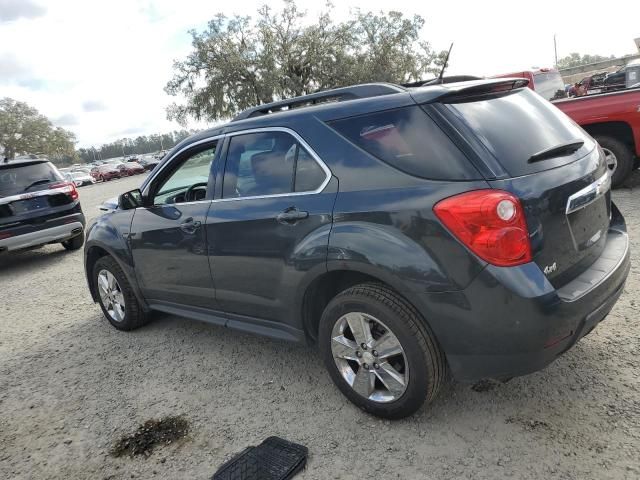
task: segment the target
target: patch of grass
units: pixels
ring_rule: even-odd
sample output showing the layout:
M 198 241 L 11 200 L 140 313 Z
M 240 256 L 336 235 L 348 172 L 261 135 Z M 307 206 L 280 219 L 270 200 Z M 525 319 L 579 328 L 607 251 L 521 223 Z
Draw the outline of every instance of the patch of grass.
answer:
M 148 420 L 138 427 L 137 431 L 132 434 L 123 436 L 113 447 L 110 453 L 116 457 L 127 455 L 131 457 L 142 455 L 148 457 L 156 446 L 170 444 L 175 441 L 186 436 L 189 431 L 189 423 L 183 416 L 168 416 L 158 420 L 152 419 Z

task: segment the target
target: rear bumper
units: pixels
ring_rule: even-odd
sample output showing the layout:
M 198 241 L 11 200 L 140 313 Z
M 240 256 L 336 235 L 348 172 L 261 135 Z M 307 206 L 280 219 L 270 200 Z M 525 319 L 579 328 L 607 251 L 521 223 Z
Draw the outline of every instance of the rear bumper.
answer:
M 534 372 L 543 368 L 569 349 L 606 317 L 622 293 L 630 268 L 629 240 L 622 216 L 615 210 L 617 217 L 609 232 L 605 250 L 593 266 L 561 289 L 554 289 L 535 262 L 517 267 L 504 268 L 489 266 L 464 291 L 425 295 L 422 299 L 425 309 L 432 312 L 430 324 L 445 353 L 454 378 L 463 381 L 475 381 L 485 378 L 505 379 Z
M 12 236 L 0 239 L 0 253 L 13 251 L 46 244 L 60 242 L 74 237 L 84 232 L 85 220 L 83 213 L 77 213 L 70 215 L 54 219 L 37 226 L 28 225 L 18 227 L 12 230 L 7 229 L 3 230 L 3 234 L 12 233 Z

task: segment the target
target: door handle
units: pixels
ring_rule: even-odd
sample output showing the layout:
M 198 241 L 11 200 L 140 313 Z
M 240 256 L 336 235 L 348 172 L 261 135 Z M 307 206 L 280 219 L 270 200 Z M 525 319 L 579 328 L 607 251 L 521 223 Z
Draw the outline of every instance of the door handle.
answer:
M 307 211 L 302 211 L 292 208 L 287 210 L 277 215 L 276 219 L 279 223 L 286 224 L 291 224 L 296 222 L 300 220 L 308 218 L 309 214 Z
M 194 221 L 192 217 L 185 219 L 185 221 L 181 224 L 180 225 L 180 229 L 184 232 L 188 234 L 192 234 L 196 232 L 197 229 L 201 226 L 201 222 L 199 221 Z

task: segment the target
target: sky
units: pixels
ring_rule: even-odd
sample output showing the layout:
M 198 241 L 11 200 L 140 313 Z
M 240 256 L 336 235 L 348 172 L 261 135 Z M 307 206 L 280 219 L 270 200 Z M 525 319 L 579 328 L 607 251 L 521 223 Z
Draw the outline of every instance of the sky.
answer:
M 208 20 L 219 14 L 257 15 L 255 10 L 267 0 L 235 0 L 231 2 L 192 0 L 0 0 L 0 96 L 28 102 L 55 123 L 76 133 L 79 147 L 95 146 L 121 138 L 170 131 L 181 126 L 166 119 L 165 109 L 175 98 L 164 93 L 164 86 L 171 77 L 173 61 L 185 58 L 191 48 L 189 29 L 203 30 Z M 640 1 L 622 0 L 613 8 L 604 8 L 601 3 L 590 7 L 588 2 L 577 3 L 540 0 L 525 2 L 488 0 L 448 2 L 420 1 L 344 0 L 336 3 L 333 19 L 345 20 L 354 8 L 378 12 L 393 9 L 408 15 L 419 14 L 427 20 L 421 36 L 437 50 L 445 50 L 454 42 L 448 74 L 492 75 L 538 66 L 552 66 L 554 62 L 553 35 L 557 36 L 558 57 L 574 52 L 618 56 L 637 52 L 633 39 L 640 36 Z M 298 0 L 298 5 L 309 12 L 311 18 L 324 8 L 323 2 Z M 204 128 L 207 123 L 190 123 L 190 128 Z M 268 4 L 275 9 L 281 3 L 272 0 Z

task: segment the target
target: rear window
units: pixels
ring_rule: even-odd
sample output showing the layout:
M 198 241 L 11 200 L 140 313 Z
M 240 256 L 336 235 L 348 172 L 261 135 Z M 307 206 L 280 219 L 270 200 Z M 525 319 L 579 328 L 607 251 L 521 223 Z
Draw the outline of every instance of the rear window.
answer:
M 479 178 L 479 174 L 460 150 L 456 146 L 419 106 L 412 106 L 329 122 L 331 126 L 350 141 L 375 157 L 409 174 L 423 178 L 438 180 L 469 180 Z
M 49 163 L 36 163 L 34 164 L 18 164 L 0 167 L 0 197 L 10 196 L 40 189 L 50 183 L 63 180 L 61 176 L 53 166 Z
M 563 80 L 559 72 L 542 72 L 534 74 L 534 88 L 537 93 L 545 99 L 550 101 L 565 98 L 567 97 Z
M 529 89 L 525 88 L 518 92 L 504 96 L 448 105 L 475 133 L 511 176 L 518 176 L 538 172 L 570 163 L 575 157 L 567 156 L 531 163 L 527 162 L 535 153 L 582 139 L 588 147 L 591 142 L 582 129 L 578 126 L 556 107 L 540 98 Z

